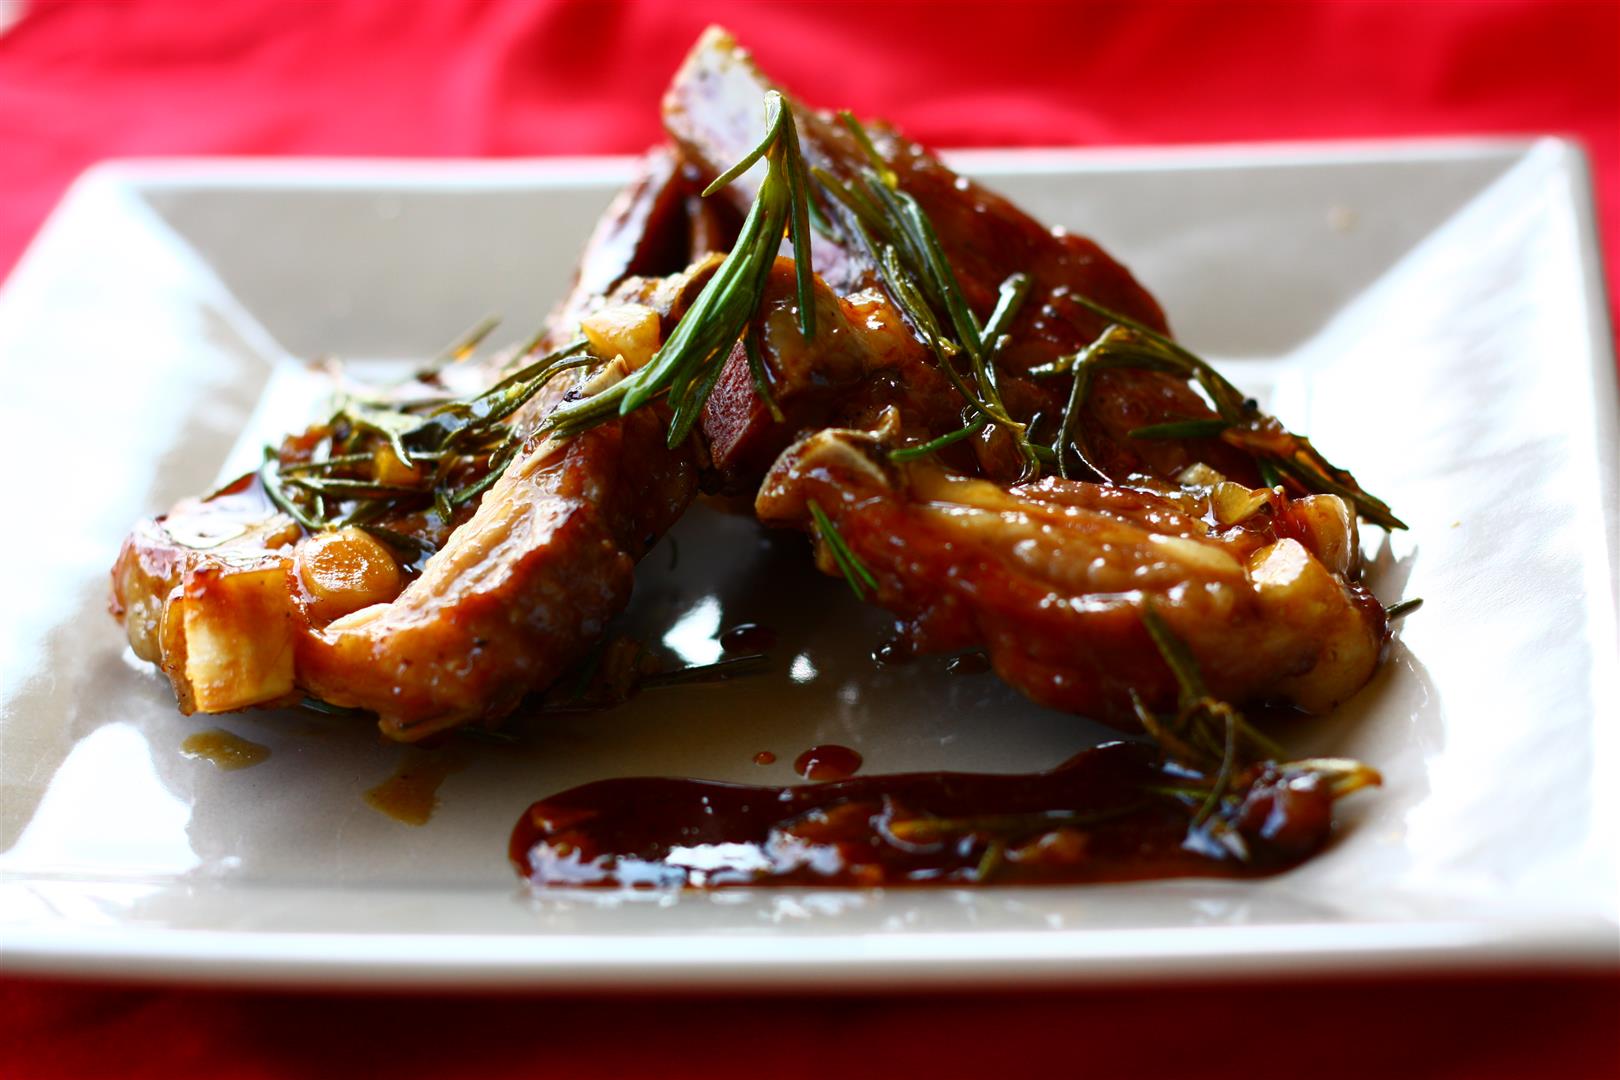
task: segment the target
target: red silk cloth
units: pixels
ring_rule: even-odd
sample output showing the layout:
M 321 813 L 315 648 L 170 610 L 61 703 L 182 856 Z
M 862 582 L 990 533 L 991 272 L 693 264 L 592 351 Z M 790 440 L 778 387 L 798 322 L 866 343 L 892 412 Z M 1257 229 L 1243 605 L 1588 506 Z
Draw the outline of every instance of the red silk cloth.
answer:
M 811 102 L 856 105 L 933 146 L 1145 144 L 1457 134 L 1568 134 L 1591 153 L 1612 280 L 1620 251 L 1620 6 L 1613 2 L 1155 3 L 965 5 L 944 3 L 641 4 L 491 0 L 487 3 L 247 0 L 237 2 L 1 3 L 0 126 L 0 273 L 7 272 L 68 182 L 104 157 L 178 155 L 492 156 L 637 152 L 660 137 L 656 106 L 662 87 L 695 35 L 710 21 L 729 25 L 783 81 Z M 303 997 L 0 980 L 0 1075 L 12 1080 L 97 1076 L 257 1078 L 312 1075 L 687 1076 L 958 1074 L 1245 1077 L 1278 1069 L 1318 1076 L 1620 1076 L 1620 979 L 1493 979 L 1220 985 L 1047 994 L 864 998 L 635 999 Z

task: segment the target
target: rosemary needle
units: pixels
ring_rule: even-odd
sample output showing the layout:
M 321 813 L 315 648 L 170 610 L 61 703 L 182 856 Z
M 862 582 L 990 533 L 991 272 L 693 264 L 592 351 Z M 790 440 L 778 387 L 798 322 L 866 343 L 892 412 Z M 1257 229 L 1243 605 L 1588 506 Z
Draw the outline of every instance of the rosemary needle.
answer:
M 777 91 L 766 93 L 766 133 L 759 143 L 706 189 L 705 195 L 720 189 L 763 158 L 768 168 L 736 243 L 648 364 L 616 383 L 588 397 L 559 407 L 545 421 L 542 428 L 567 436 L 628 413 L 657 399 L 667 399 L 672 409 L 667 442 L 674 448 L 690 434 L 731 350 L 756 315 L 785 230 L 794 248 L 799 330 L 808 341 L 815 333 L 811 234 L 808 222 L 808 183 L 791 110 Z M 774 415 L 775 406 L 755 343 L 749 345 L 751 374 Z
M 1398 602 L 1388 607 L 1385 612 L 1387 622 L 1394 622 L 1415 611 L 1423 604 L 1423 598 L 1410 598 Z
M 808 503 L 818 534 L 842 572 L 857 600 L 864 600 L 866 588 L 877 592 L 878 583 L 870 571 L 848 545 L 819 503 L 812 499 Z

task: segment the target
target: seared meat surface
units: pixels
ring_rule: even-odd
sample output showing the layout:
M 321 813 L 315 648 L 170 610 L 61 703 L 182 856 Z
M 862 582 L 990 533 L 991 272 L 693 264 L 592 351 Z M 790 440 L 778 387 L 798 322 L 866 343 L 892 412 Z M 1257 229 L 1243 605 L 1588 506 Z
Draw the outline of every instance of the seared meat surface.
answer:
M 1216 480 L 1207 487 L 1119 486 L 1048 478 L 1007 488 L 923 462 L 896 464 L 886 456 L 893 434 L 826 430 L 795 445 L 776 463 L 760 492 L 756 510 L 764 522 L 808 529 L 818 539 L 818 560 L 827 573 L 843 573 L 830 545 L 840 543 L 870 576 L 875 601 L 896 612 L 909 643 L 919 651 L 945 652 L 984 648 L 1000 677 L 1043 705 L 1131 725 L 1133 690 L 1151 709 L 1166 710 L 1176 701 L 1176 682 L 1147 634 L 1142 614 L 1148 604 L 1191 650 L 1217 698 L 1236 701 L 1273 700 L 1320 712 L 1347 698 L 1371 676 L 1386 633 L 1383 610 L 1355 581 L 1358 560 L 1354 517 L 1339 498 L 1327 494 L 1297 499 Z M 824 514 L 837 538 L 815 523 L 813 507 Z
M 286 440 L 263 472 L 135 526 L 113 570 L 113 606 L 137 655 L 163 668 L 184 711 L 218 712 L 310 698 L 376 713 L 386 734 L 409 741 L 458 724 L 499 719 L 578 661 L 628 601 L 635 563 L 704 488 L 752 496 L 761 522 L 813 532 L 820 564 L 897 614 L 910 645 L 925 652 L 984 648 L 1001 677 L 1040 703 L 1121 723 L 1175 700 L 1177 681 L 1144 622 L 1155 614 L 1186 647 L 1217 696 L 1326 709 L 1352 695 L 1374 671 L 1386 633 L 1384 611 L 1358 583 L 1356 512 L 1398 525 L 1384 508 L 1170 338 L 1161 308 L 1124 268 L 1088 239 L 1045 227 L 881 124 L 868 130 L 787 101 L 793 118 L 756 151 L 761 104 L 775 88 L 723 32 L 708 32 L 675 78 L 663 106 L 674 145 L 656 150 L 602 219 L 545 334 L 508 365 L 451 372 L 483 393 L 421 406 L 365 402 Z M 923 329 L 932 299 L 896 286 L 897 256 L 841 194 L 875 180 L 937 240 L 937 271 L 985 338 L 973 351 Z M 752 153 L 767 164 L 706 199 L 703 186 Z M 973 375 L 1001 413 L 969 395 L 967 350 L 989 369 Z M 810 244 L 805 199 L 824 225 Z M 1083 366 L 1111 341 L 1110 363 Z
M 469 721 L 499 718 L 577 661 L 629 599 L 634 564 L 677 518 L 697 491 L 697 467 L 690 444 L 671 451 L 665 444 L 665 411 L 652 407 L 564 440 L 531 434 L 482 498 L 445 516 L 424 494 L 357 525 L 312 532 L 271 502 L 261 476 L 245 477 L 220 494 L 181 502 L 167 515 L 136 525 L 113 568 L 112 604 L 137 655 L 158 665 L 169 677 L 183 711 L 221 712 L 257 705 L 288 704 L 307 696 L 376 713 L 386 734 L 408 740 Z M 685 274 L 662 280 L 628 279 L 585 322 L 599 350 L 611 353 L 572 394 L 588 392 L 642 364 L 714 267 L 707 259 Z M 542 416 L 565 394 L 566 379 L 557 379 L 512 420 L 515 433 Z M 300 465 L 331 432 L 323 427 L 287 439 L 278 464 Z M 375 481 L 399 486 L 412 473 L 385 449 L 364 464 L 367 470 L 393 470 Z M 411 542 L 438 549 L 422 562 Z
M 1027 378 L 1028 371 L 1083 348 L 1107 328 L 1107 321 L 1073 300 L 1078 294 L 1161 332 L 1167 327 L 1159 305 L 1125 268 L 1089 239 L 1042 225 L 1003 198 L 951 170 L 928 152 L 880 123 L 869 128 L 881 159 L 929 218 L 969 306 L 982 321 L 994 310 L 1002 283 L 1019 272 L 1031 278 L 1030 294 L 1012 323 L 998 359 L 1002 392 L 1016 420 L 1054 422 L 1063 410 L 1069 380 Z M 1129 431 L 1170 421 L 1212 418 L 1215 414 L 1186 380 L 1151 370 L 1119 370 L 1102 373 L 1091 390 L 1081 422 L 1087 427 L 1093 463 L 1111 480 L 1140 472 L 1170 480 L 1194 462 L 1204 461 L 1236 479 L 1257 479 L 1246 456 L 1214 439 L 1131 439 Z M 717 173 L 742 155 L 756 137 L 761 97 L 773 84 L 726 33 L 712 28 L 698 43 L 668 89 L 664 103 L 665 125 L 686 155 Z M 706 422 L 717 464 L 738 488 L 759 481 L 757 455 L 733 464 L 728 447 L 791 442 L 791 432 L 769 431 L 773 420 L 752 389 L 740 349 L 722 379 L 736 392 L 714 398 Z M 847 182 L 867 159 L 854 134 L 830 116 L 793 103 L 807 163 Z M 881 296 L 881 276 L 868 251 L 819 233 L 813 248 L 815 270 L 836 295 L 871 293 Z M 771 365 L 780 398 L 826 395 L 822 382 L 803 364 Z M 978 441 L 976 469 L 995 480 L 1017 479 L 1018 460 L 988 434 Z M 726 190 L 726 197 L 745 205 L 755 192 L 747 175 Z M 936 410 L 946 421 L 932 436 L 958 426 L 955 410 Z M 863 392 L 858 385 L 839 385 L 843 402 Z M 825 199 L 825 213 L 836 219 L 839 207 Z M 870 391 L 882 398 L 887 389 L 880 385 Z

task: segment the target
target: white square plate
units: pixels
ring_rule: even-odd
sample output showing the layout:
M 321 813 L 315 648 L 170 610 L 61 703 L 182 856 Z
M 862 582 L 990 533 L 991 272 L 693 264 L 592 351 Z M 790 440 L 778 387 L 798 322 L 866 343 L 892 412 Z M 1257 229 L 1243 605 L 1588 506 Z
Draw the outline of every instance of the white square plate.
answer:
M 1620 747 L 1616 639 L 1616 393 L 1583 163 L 1569 144 L 1546 140 L 1122 152 L 969 153 L 954 159 L 1046 220 L 1098 237 L 1158 293 L 1181 335 L 1391 502 L 1413 529 L 1389 540 L 1370 528 L 1371 582 L 1382 600 L 1422 595 L 1380 676 L 1340 714 L 1285 733 L 1294 750 L 1351 754 L 1379 766 L 1387 784 L 1345 805 L 1341 839 L 1317 860 L 1273 879 L 985 890 L 770 890 L 681 895 L 527 894 L 505 860 L 507 832 L 530 800 L 596 777 L 652 773 L 782 783 L 797 751 L 826 740 L 856 746 L 872 771 L 1041 769 L 1104 737 L 1096 726 L 1032 707 L 988 677 L 947 677 L 938 661 L 881 670 L 866 661 L 886 622 L 811 569 L 801 537 L 764 535 L 750 521 L 699 508 L 646 561 L 631 622 L 690 662 L 715 658 L 717 631 L 746 620 L 777 627 L 775 670 L 752 680 L 649 692 L 617 711 L 537 725 L 519 746 L 458 745 L 437 816 L 415 829 L 374 813 L 360 796 L 412 751 L 383 743 L 367 726 L 290 712 L 181 718 L 164 681 L 132 657 L 105 611 L 106 571 L 130 523 L 200 489 L 308 414 L 318 388 L 302 360 L 331 353 L 362 363 L 428 355 L 486 311 L 503 312 L 508 339 L 530 331 L 564 287 L 579 243 L 630 163 L 620 160 L 493 163 L 177 162 L 103 166 L 77 184 L 0 295 L 0 425 L 10 451 L 0 556 L 0 949 L 10 970 L 336 985 L 859 986 L 1520 965 L 1611 968 L 1616 964 Z M 266 764 L 229 774 L 179 753 L 186 734 L 217 725 L 272 748 Z

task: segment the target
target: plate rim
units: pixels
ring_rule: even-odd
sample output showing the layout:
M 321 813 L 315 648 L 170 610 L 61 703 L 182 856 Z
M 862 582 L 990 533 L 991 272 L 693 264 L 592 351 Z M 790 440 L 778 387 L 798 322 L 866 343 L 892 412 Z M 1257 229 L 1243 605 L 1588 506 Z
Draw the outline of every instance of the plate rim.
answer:
M 817 936 L 799 950 L 761 949 L 762 938 L 715 932 L 649 936 L 422 933 L 367 934 L 89 927 L 68 923 L 41 933 L 38 924 L 0 925 L 0 969 L 10 973 L 164 982 L 369 988 L 651 988 L 871 989 L 940 985 L 1080 984 L 1190 978 L 1235 979 L 1382 973 L 1523 970 L 1572 972 L 1620 970 L 1619 902 L 1604 916 L 1399 921 L 1109 930 L 930 932 L 866 936 L 855 951 L 827 949 L 840 935 Z M 1047 147 L 944 151 L 952 161 L 970 169 L 1032 171 L 1167 171 L 1498 156 L 1510 161 L 1549 145 L 1558 152 L 1569 184 L 1593 361 L 1594 417 L 1598 445 L 1616 447 L 1620 413 L 1605 274 L 1596 226 L 1589 158 L 1579 143 L 1562 136 L 1439 136 L 1435 137 L 1101 148 Z M 98 163 L 75 180 L 0 286 L 0 304 L 85 186 L 110 184 L 136 188 L 401 188 L 439 185 L 464 190 L 625 179 L 635 155 L 499 159 L 305 158 L 125 158 Z M 1605 510 L 1612 607 L 1620 612 L 1615 498 Z M 0 888 L 25 887 L 31 877 L 0 873 Z M 1616 467 L 1600 469 L 1614 495 Z

